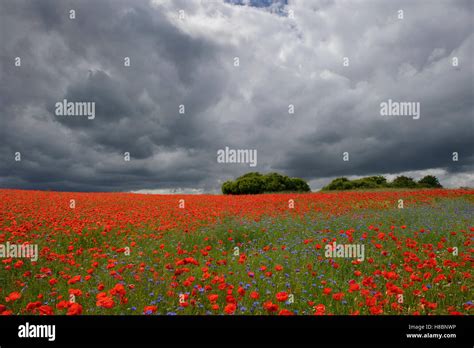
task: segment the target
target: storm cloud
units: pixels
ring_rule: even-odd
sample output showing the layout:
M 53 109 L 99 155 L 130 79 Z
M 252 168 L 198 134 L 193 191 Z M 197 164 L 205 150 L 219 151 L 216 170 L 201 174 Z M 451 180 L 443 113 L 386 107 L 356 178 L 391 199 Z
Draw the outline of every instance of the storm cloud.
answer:
M 474 97 L 474 38 L 472 1 L 336 1 L 325 0 L 251 1 L 184 0 L 16 1 L 0 0 L 0 139 L 0 187 L 11 188 L 87 191 L 176 190 L 218 191 L 221 183 L 249 171 L 274 172 L 305 178 L 315 190 L 334 177 L 408 173 L 416 178 L 428 173 L 437 175 L 445 186 L 474 186 Z M 227 146 L 236 149 L 254 149 L 259 152 L 256 168 L 244 163 L 217 163 L 216 153 Z M 380 115 L 380 104 L 388 100 L 420 103 L 420 118 Z M 64 101 L 95 102 L 95 118 L 55 115 L 55 103 Z M 343 161 L 343 152 L 349 153 L 349 161 Z M 453 162 L 453 153 L 458 153 L 458 160 Z M 130 153 L 130 162 L 124 159 L 126 153 Z

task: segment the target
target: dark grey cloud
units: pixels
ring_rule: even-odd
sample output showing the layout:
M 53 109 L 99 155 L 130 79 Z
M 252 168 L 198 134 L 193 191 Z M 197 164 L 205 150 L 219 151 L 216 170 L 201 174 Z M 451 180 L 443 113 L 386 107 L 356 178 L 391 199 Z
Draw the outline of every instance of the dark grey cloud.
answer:
M 474 142 L 473 5 L 471 1 L 437 2 L 415 1 L 279 1 L 273 6 L 257 1 L 251 6 L 234 5 L 223 1 L 52 1 L 4 1 L 0 2 L 1 43 L 0 86 L 0 187 L 66 190 L 111 191 L 194 188 L 210 191 L 218 189 L 221 182 L 250 170 L 279 171 L 309 180 L 315 189 L 332 177 L 406 173 L 437 173 L 447 186 L 474 185 Z M 258 167 L 252 168 L 243 164 L 218 164 L 215 151 L 226 147 L 258 150 Z M 421 119 L 380 116 L 380 102 L 388 100 L 421 102 Z M 82 117 L 59 117 L 54 114 L 55 103 L 63 100 L 96 102 L 96 114 L 93 120 Z M 288 104 L 294 104 L 296 114 L 288 115 Z M 342 152 L 350 152 L 350 161 L 342 161 Z M 124 57 L 131 57 L 131 67 L 124 67 Z M 14 57 L 21 57 L 21 68 L 14 65 Z M 131 162 L 124 161 L 124 152 L 131 152 Z M 459 152 L 459 161 L 452 162 L 452 152 Z M 21 152 L 22 162 L 15 162 L 15 152 Z M 77 11 L 75 20 L 69 18 L 70 9 Z M 342 66 L 344 56 L 349 58 L 349 67 Z M 452 66 L 453 57 L 458 57 L 459 67 Z M 179 105 L 185 105 L 185 115 L 179 114 Z M 240 59 L 240 67 L 233 66 L 235 56 Z M 403 10 L 403 20 L 397 18 L 398 10 Z M 284 16 L 291 11 L 295 18 Z

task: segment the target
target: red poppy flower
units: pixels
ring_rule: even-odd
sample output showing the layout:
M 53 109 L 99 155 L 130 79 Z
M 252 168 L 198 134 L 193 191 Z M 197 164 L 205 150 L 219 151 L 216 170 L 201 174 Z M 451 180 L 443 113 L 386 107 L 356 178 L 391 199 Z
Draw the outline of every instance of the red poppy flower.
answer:
M 14 265 L 14 269 L 15 268 L 17 269 L 22 267 L 24 263 L 22 260 L 18 260 Z
M 288 298 L 289 297 L 287 293 L 285 292 L 278 292 L 276 295 L 276 297 L 277 301 L 281 302 L 285 302 Z
M 64 301 L 61 301 L 56 304 L 56 308 L 60 310 L 64 309 L 69 307 L 70 303 L 71 302 L 67 301 L 63 300 Z
M 38 313 L 41 315 L 54 315 L 53 308 L 47 305 L 42 305 L 37 308 Z
M 126 291 L 124 285 L 122 284 L 117 284 L 110 290 L 110 294 L 113 295 L 122 296 L 126 295 Z
M 250 297 L 253 299 L 258 299 L 259 297 L 259 296 L 258 292 L 254 291 L 253 290 L 250 294 Z
M 70 279 L 69 278 L 68 284 L 71 285 L 76 283 L 80 281 L 81 280 L 81 276 L 79 275 L 77 275 L 75 276 Z
M 67 313 L 67 315 L 81 315 L 83 307 L 78 303 L 71 303 L 69 306 Z
M 216 294 L 210 294 L 208 297 L 208 298 L 210 302 L 214 302 L 217 301 L 218 297 L 218 295 Z
M 114 307 L 115 304 L 112 298 L 107 296 L 107 294 L 105 293 L 99 293 L 97 296 L 97 300 L 96 305 L 97 307 L 101 307 L 109 309 L 113 307 Z
M 235 313 L 237 307 L 235 303 L 228 303 L 225 307 L 224 309 L 225 313 L 230 314 L 234 314 L 234 311 Z
M 40 301 L 35 301 L 37 302 L 31 302 L 27 304 L 26 309 L 28 312 L 32 312 L 37 308 L 42 305 Z
M 315 306 L 314 307 L 316 316 L 317 315 L 321 315 L 325 314 L 326 308 L 324 304 L 319 304 Z
M 355 283 L 351 284 L 349 286 L 349 292 L 353 292 L 361 290 L 360 289 L 360 288 L 359 284 Z
M 264 309 L 268 311 L 270 313 L 278 311 L 278 305 L 271 302 L 272 301 L 268 301 L 263 304 Z
M 381 306 L 371 306 L 369 310 L 372 315 L 376 315 L 383 314 L 383 310 Z
M 143 312 L 144 314 L 148 314 L 155 313 L 157 310 L 158 309 L 157 306 L 151 305 L 149 306 L 145 306 Z
M 21 298 L 21 294 L 18 292 L 11 292 L 6 298 L 6 302 L 13 302 Z
M 291 311 L 286 309 L 282 309 L 278 314 L 278 315 L 283 316 L 291 316 L 295 314 Z
M 71 295 L 78 296 L 82 296 L 82 291 L 79 289 L 69 289 L 69 294 Z

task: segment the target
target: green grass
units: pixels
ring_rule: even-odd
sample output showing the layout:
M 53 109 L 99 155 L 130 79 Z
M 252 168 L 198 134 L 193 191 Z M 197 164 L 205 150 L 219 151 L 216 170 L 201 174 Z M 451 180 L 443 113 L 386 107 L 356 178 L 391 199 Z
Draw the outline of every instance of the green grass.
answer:
M 316 213 L 301 217 L 285 218 L 266 218 L 257 222 L 226 219 L 219 224 L 190 233 L 179 231 L 156 232 L 151 229 L 134 229 L 126 232 L 114 230 L 112 239 L 96 231 L 83 231 L 82 236 L 71 233 L 54 236 L 54 243 L 43 237 L 38 248 L 49 246 L 59 255 L 57 259 L 40 258 L 38 264 L 33 265 L 27 259 L 21 269 L 1 270 L 0 275 L 3 279 L 0 301 L 16 314 L 24 313 L 25 306 L 42 294 L 44 303 L 56 307 L 58 294 L 67 299 L 69 288 L 80 289 L 85 293 L 75 300 L 82 305 L 84 314 L 142 314 L 143 306 L 154 305 L 158 306 L 157 314 L 177 313 L 182 314 L 223 313 L 227 290 L 219 290 L 211 281 L 215 276 L 225 277 L 225 283 L 234 285 L 233 295 L 239 299 L 236 314 L 265 314 L 262 304 L 267 301 L 277 302 L 274 294 L 283 290 L 294 295 L 294 304 L 278 303 L 281 309 L 285 308 L 299 314 L 311 314 L 315 311 L 310 303 L 326 305 L 326 313 L 345 314 L 358 310 L 360 314 L 371 314 L 360 292 L 348 293 L 349 281 L 354 280 L 360 284 L 363 278 L 371 276 L 375 285 L 370 295 L 380 294 L 379 303 L 385 314 L 410 314 L 416 311 L 422 314 L 448 314 L 448 308 L 466 313 L 464 304 L 472 300 L 472 279 L 465 278 L 462 274 L 472 274 L 472 264 L 467 260 L 472 232 L 474 207 L 471 199 L 439 199 L 432 205 L 417 205 L 406 209 L 358 210 L 342 216 L 330 218 Z M 335 268 L 324 254 L 325 238 L 336 238 L 338 244 L 351 243 L 339 231 L 354 230 L 352 244 L 365 244 L 365 261 L 357 265 L 352 264 L 352 259 L 339 258 L 334 260 L 340 267 Z M 119 282 L 136 285 L 134 289 L 127 289 L 128 303 L 110 309 L 96 308 L 97 285 L 102 282 L 106 292 Z M 401 310 L 393 310 L 389 304 L 397 302 L 397 298 L 386 294 L 386 279 L 378 272 L 390 270 L 392 264 L 400 278 L 390 281 L 404 290 L 404 299 Z M 168 263 L 177 268 L 174 261 L 191 256 L 199 261 L 199 266 L 187 265 L 190 271 L 173 279 L 175 273 L 166 269 Z M 190 297 L 196 301 L 194 306 L 180 308 L 178 295 L 182 293 L 190 293 L 197 284 L 213 286 L 211 291 L 198 292 Z M 409 263 L 421 278 L 427 273 L 432 273 L 430 278 L 412 282 L 404 268 L 408 251 L 419 259 Z M 90 280 L 68 285 L 64 274 L 85 276 L 93 261 L 100 262 Z M 103 247 L 107 244 L 122 247 L 129 246 L 132 241 L 136 242 L 130 257 Z M 106 266 L 109 259 L 116 260 L 115 270 L 128 266 L 120 273 L 123 279 L 119 280 L 111 276 Z M 332 293 L 341 292 L 345 294 L 344 301 L 336 301 L 321 291 L 326 287 L 333 288 Z M 5 303 L 2 299 L 12 291 L 20 291 L 23 297 L 14 303 Z M 212 311 L 207 294 L 219 294 L 219 311 Z M 248 257 L 242 265 L 233 253 L 235 246 Z M 40 278 L 36 278 L 42 267 L 50 268 L 53 274 Z M 386 234 L 384 241 L 377 240 L 377 232 L 369 229 L 373 225 Z M 422 298 L 437 305 L 437 309 L 429 309 L 420 305 Z M 432 281 L 437 274 L 443 274 L 452 278 L 436 283 Z M 184 286 L 183 281 L 190 276 L 196 277 L 192 286 Z M 237 291 L 238 286 L 246 287 L 246 294 L 240 300 Z M 270 278 L 258 269 L 264 265 L 273 273 Z M 256 291 L 261 295 L 257 301 L 249 297 L 250 291 Z M 447 247 L 456 247 L 460 250 L 457 256 L 447 251 Z M 407 239 L 417 242 L 416 249 L 406 246 Z M 212 247 L 207 257 L 203 256 L 200 251 L 208 246 Z M 209 279 L 203 279 L 202 267 L 208 267 Z M 60 282 L 53 287 L 47 283 L 52 276 Z M 423 263 L 431 259 L 436 261 L 436 266 L 427 266 Z M 67 247 L 74 244 L 74 254 L 68 255 Z M 446 259 L 455 262 L 458 266 L 444 265 Z M 273 269 L 277 264 L 282 265 L 283 271 L 278 272 Z M 397 242 L 387 235 L 394 225 L 393 235 Z M 29 269 L 34 276 L 26 277 L 22 275 Z M 217 260 L 226 260 L 227 265 L 218 265 Z M 354 270 L 359 270 L 363 276 L 355 277 Z M 178 247 L 188 253 L 178 255 Z M 382 249 L 376 249 L 375 243 L 382 243 Z M 412 294 L 414 290 L 422 290 L 421 295 Z M 361 240 L 362 233 L 368 233 L 368 238 Z M 322 244 L 322 250 L 315 249 L 315 244 Z M 83 252 L 77 256 L 76 251 L 81 248 Z M 157 273 L 157 277 L 153 277 L 152 267 Z M 250 278 L 247 272 L 253 272 L 255 276 Z M 430 287 L 423 292 L 423 285 Z M 430 251 L 436 256 L 430 259 Z

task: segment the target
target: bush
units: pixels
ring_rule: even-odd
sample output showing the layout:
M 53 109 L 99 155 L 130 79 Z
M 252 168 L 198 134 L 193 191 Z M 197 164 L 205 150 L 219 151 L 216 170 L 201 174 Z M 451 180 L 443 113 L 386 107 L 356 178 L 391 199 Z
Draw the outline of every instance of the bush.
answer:
M 264 186 L 262 181 L 260 178 L 252 177 L 247 177 L 241 179 L 236 182 L 238 189 L 237 194 L 256 194 L 263 193 L 264 191 Z
M 374 181 L 370 180 L 367 178 L 364 178 L 360 179 L 352 181 L 352 185 L 354 188 L 361 189 L 372 189 L 377 188 L 380 186 Z
M 329 184 L 322 189 L 324 190 L 345 190 L 353 188 L 352 184 L 351 183 L 347 178 L 343 177 L 339 178 L 334 179 L 330 184 Z
M 236 186 L 234 182 L 230 181 L 225 181 L 222 186 L 222 190 L 223 194 L 230 194 L 236 190 Z
M 371 176 L 353 180 L 349 180 L 344 177 L 337 178 L 321 189 L 324 190 L 344 190 L 361 189 L 394 188 L 443 188 L 435 176 L 426 176 L 417 182 L 415 182 L 412 178 L 404 176 L 399 176 L 390 183 L 389 184 L 384 176 Z
M 309 185 L 303 180 L 299 178 L 292 178 L 290 179 L 293 185 L 293 190 L 299 192 L 309 192 L 311 191 Z
M 386 185 L 387 183 L 387 179 L 383 176 L 372 176 L 370 177 L 366 177 L 365 179 L 375 183 L 378 185 Z
M 417 187 L 417 183 L 412 179 L 414 178 L 403 176 L 397 176 L 390 185 L 391 187 L 400 188 L 413 188 Z
M 439 182 L 439 181 L 436 177 L 431 175 L 427 175 L 418 181 L 418 185 L 423 187 L 430 188 L 442 188 L 442 186 Z
M 279 192 L 310 192 L 310 187 L 305 181 L 299 178 L 290 178 L 277 173 L 271 173 L 264 175 L 257 172 L 251 172 L 239 177 L 234 181 L 227 181 L 222 184 L 222 194 L 253 194 Z

